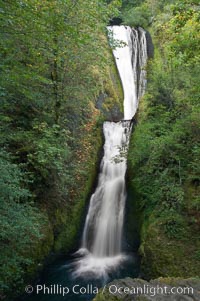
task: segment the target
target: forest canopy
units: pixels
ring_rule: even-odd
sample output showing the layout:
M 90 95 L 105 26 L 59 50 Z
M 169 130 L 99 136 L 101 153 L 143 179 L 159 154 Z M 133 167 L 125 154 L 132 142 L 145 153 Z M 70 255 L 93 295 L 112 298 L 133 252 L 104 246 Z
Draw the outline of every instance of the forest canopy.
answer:
M 113 64 L 111 57 L 108 53 L 108 47 L 106 37 L 106 26 L 111 18 L 118 13 L 120 1 L 116 0 L 112 1 L 108 4 L 103 0 L 85 1 L 38 0 L 6 1 L 0 0 L 0 64 L 1 132 L 0 136 L 1 200 L 0 206 L 1 214 L 1 285 L 5 294 L 12 291 L 18 293 L 19 286 L 27 273 L 31 274 L 39 262 L 49 253 L 52 246 L 52 234 L 57 237 L 69 216 L 73 201 L 73 196 L 78 189 L 77 185 L 83 177 L 87 178 L 87 172 L 84 168 L 86 152 L 91 156 L 90 140 L 94 139 L 96 132 L 91 133 L 99 117 L 95 109 L 95 102 L 100 93 L 104 91 L 108 66 Z M 82 149 L 82 155 L 78 154 L 78 149 Z M 88 130 L 83 132 L 85 126 Z

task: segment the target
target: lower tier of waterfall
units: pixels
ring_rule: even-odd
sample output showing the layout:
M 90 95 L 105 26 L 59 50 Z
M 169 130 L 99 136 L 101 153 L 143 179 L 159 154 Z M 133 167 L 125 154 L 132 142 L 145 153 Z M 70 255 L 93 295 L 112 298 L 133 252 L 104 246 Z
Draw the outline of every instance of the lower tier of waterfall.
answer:
M 131 121 L 121 121 L 117 123 L 111 122 L 105 122 L 103 128 L 105 138 L 104 151 L 104 155 L 101 163 L 98 184 L 94 193 L 91 197 L 87 216 L 83 233 L 82 244 L 81 249 L 76 253 L 82 256 L 76 263 L 76 268 L 74 274 L 78 276 L 85 273 L 93 273 L 94 275 L 99 277 L 106 276 L 107 271 L 116 266 L 127 258 L 122 252 L 122 237 L 124 216 L 124 212 L 126 196 L 125 182 L 126 164 L 126 156 L 131 129 Z

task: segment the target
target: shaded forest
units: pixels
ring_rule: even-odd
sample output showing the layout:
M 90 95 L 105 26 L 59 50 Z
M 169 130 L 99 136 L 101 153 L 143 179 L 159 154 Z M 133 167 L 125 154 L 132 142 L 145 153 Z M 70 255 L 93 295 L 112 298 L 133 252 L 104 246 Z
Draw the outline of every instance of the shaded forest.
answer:
M 1 99 L 1 149 L 0 153 L 1 179 L 0 185 L 1 201 L 0 207 L 1 213 L 1 260 L 0 278 L 4 297 L 11 292 L 11 295 L 20 293 L 24 279 L 32 278 L 37 270 L 42 267 L 44 259 L 53 249 L 53 253 L 68 252 L 72 247 L 79 228 L 85 202 L 92 188 L 97 168 L 99 152 L 102 146 L 102 138 L 101 127 L 105 114 L 110 114 L 112 106 L 121 109 L 122 92 L 110 49 L 108 45 L 106 27 L 110 18 L 118 13 L 118 1 L 112 1 L 109 5 L 103 1 L 49 1 L 26 0 L 22 1 L 0 1 L 0 18 L 1 37 L 0 41 L 1 57 L 0 95 Z M 105 99 L 100 112 L 97 108 L 99 95 Z
M 146 94 L 140 102 L 137 118 L 138 123 L 132 136 L 129 154 L 129 181 L 135 200 L 141 225 L 140 231 L 141 235 L 140 253 L 142 257 L 141 270 L 145 277 L 153 279 L 160 276 L 183 277 L 192 277 L 199 276 L 200 242 L 200 150 L 200 91 L 199 87 L 200 55 L 199 35 L 200 29 L 200 15 L 198 1 L 143 1 L 134 8 L 125 9 L 123 14 L 125 23 L 133 26 L 142 25 L 150 31 L 154 45 L 154 58 L 150 59 L 147 66 L 148 81 Z

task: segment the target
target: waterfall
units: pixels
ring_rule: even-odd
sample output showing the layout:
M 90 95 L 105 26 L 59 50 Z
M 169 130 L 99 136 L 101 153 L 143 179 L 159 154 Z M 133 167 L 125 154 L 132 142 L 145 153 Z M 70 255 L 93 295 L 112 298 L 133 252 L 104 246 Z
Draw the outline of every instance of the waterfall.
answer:
M 127 47 L 118 48 L 114 49 L 113 52 L 122 83 L 124 94 L 124 119 L 130 120 L 135 114 L 138 106 L 139 99 L 143 96 L 146 86 L 146 72 L 145 67 L 147 60 L 147 47 L 146 34 L 145 30 L 140 27 L 137 29 L 132 29 L 127 26 L 115 26 L 111 27 L 108 27 L 113 36 L 113 38 L 126 43 Z
M 145 32 L 142 28 L 132 29 L 127 26 L 113 26 L 108 28 L 114 39 L 123 42 L 123 47 L 117 47 L 113 49 L 113 53 L 122 83 L 124 94 L 124 120 L 116 123 L 112 122 L 104 122 L 103 129 L 105 139 L 104 150 L 104 155 L 101 164 L 97 187 L 94 193 L 91 197 L 84 228 L 81 247 L 77 253 L 82 256 L 76 263 L 76 267 L 74 272 L 74 276 L 83 276 L 87 274 L 99 277 L 106 276 L 108 271 L 118 266 L 120 262 L 126 259 L 126 255 L 122 251 L 122 240 L 124 213 L 126 194 L 125 183 L 126 163 L 126 155 L 128 147 L 131 130 L 131 121 L 137 110 L 139 98 L 143 95 L 146 84 L 146 73 L 144 67 L 147 60 L 147 49 Z
M 126 196 L 125 189 L 125 185 L 126 159 L 122 156 L 122 152 L 125 152 L 128 144 L 129 134 L 130 133 L 129 122 L 122 122 L 117 123 L 111 122 L 104 122 L 103 129 L 105 138 L 104 151 L 104 156 L 101 163 L 99 179 L 96 190 L 92 196 L 90 201 L 90 205 L 84 229 L 82 247 L 88 249 L 97 257 L 112 256 L 121 253 L 121 240 L 123 221 L 125 200 Z

